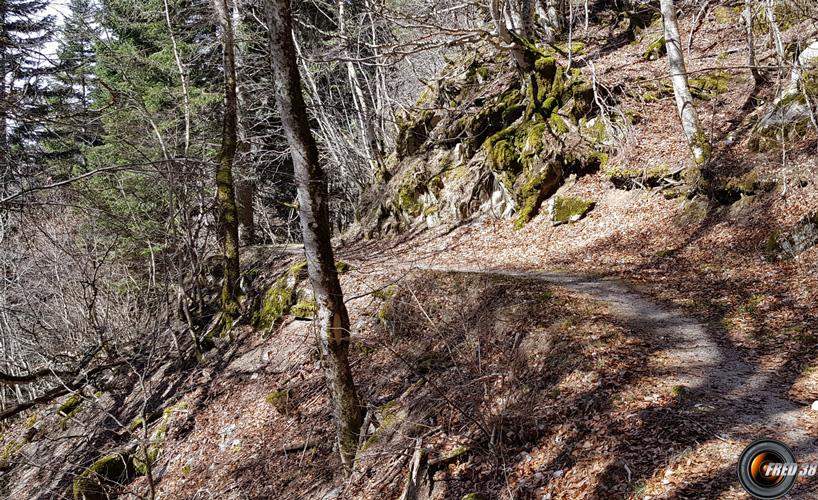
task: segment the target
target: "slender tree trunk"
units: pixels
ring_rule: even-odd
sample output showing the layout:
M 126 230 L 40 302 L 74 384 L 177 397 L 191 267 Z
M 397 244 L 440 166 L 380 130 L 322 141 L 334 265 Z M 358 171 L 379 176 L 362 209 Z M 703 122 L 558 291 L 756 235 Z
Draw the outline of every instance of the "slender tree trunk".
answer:
M 687 73 L 684 60 L 673 0 L 660 0 L 661 13 L 663 18 L 665 41 L 666 39 L 667 56 L 675 98 L 683 130 L 695 162 L 699 166 L 707 162 L 710 156 L 711 146 L 702 128 L 693 102 L 693 98 L 689 89 Z
M 761 82 L 761 76 L 757 67 L 757 64 L 755 52 L 755 44 L 753 30 L 753 20 L 754 16 L 753 11 L 753 0 L 745 0 L 744 9 L 742 13 L 745 28 L 748 53 L 748 63 L 755 86 Z
M 534 59 L 530 53 L 519 43 L 520 33 L 512 32 L 508 27 L 503 10 L 503 2 L 500 0 L 491 0 L 490 9 L 493 21 L 498 32 L 500 39 L 505 43 L 511 45 L 511 54 L 519 70 L 523 73 L 530 73 L 534 68 Z
M 339 0 L 337 4 L 338 8 L 339 32 L 343 38 L 344 50 L 347 60 L 346 64 L 349 83 L 353 91 L 353 100 L 362 132 L 362 137 L 366 150 L 372 173 L 376 172 L 382 162 L 378 138 L 375 132 L 375 116 L 370 110 L 370 98 L 364 94 L 363 87 L 353 60 L 355 55 L 351 46 L 351 37 L 347 34 L 346 13 L 345 3 L 349 0 Z
M 779 28 L 775 16 L 773 8 L 773 0 L 764 0 L 764 6 L 765 12 L 770 28 L 770 32 L 775 48 L 777 61 L 779 68 L 779 72 L 784 70 L 783 69 L 785 58 L 785 52 Z
M 250 140 L 249 127 L 245 113 L 251 100 L 247 93 L 243 80 L 240 75 L 244 67 L 243 55 L 246 50 L 246 44 L 241 30 L 242 22 L 239 10 L 244 2 L 236 0 L 233 9 L 233 29 L 235 41 L 236 83 L 238 101 L 237 112 L 237 125 L 239 160 L 237 168 L 238 178 L 235 182 L 237 209 L 239 225 L 239 240 L 243 246 L 252 245 L 255 240 L 255 222 L 254 203 L 256 191 L 255 178 L 252 165 L 247 159 L 254 160 L 256 152 Z
M 318 337 L 326 379 L 336 424 L 339 448 L 343 464 L 348 471 L 351 467 L 356 453 L 358 433 L 362 424 L 362 414 L 348 359 L 349 339 L 349 319 L 335 265 L 331 241 L 327 187 L 324 174 L 319 162 L 318 150 L 307 120 L 308 115 L 303 98 L 292 32 L 292 20 L 289 0 L 268 0 L 268 20 L 272 53 L 277 55 L 273 59 L 277 93 L 276 98 L 282 123 L 290 148 L 298 194 L 300 219 L 310 280 L 318 307 Z
M 224 278 L 222 294 L 222 309 L 226 317 L 223 325 L 229 328 L 233 317 L 238 313 L 238 285 L 240 274 L 237 209 L 236 204 L 233 177 L 233 163 L 237 148 L 237 119 L 238 107 L 236 87 L 235 49 L 229 0 L 213 0 L 221 29 L 225 88 L 225 100 L 224 119 L 221 148 L 216 176 L 218 210 L 219 214 L 220 232 L 224 263 Z

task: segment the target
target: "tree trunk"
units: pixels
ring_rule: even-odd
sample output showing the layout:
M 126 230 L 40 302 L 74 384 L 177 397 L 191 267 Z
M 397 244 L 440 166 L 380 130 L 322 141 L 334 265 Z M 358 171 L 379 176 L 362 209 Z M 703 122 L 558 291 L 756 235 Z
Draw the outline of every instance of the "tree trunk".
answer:
M 224 119 L 221 148 L 216 176 L 220 237 L 224 262 L 224 278 L 222 294 L 222 310 L 225 315 L 223 325 L 228 329 L 233 318 L 238 312 L 238 286 L 240 274 L 239 254 L 238 221 L 233 176 L 233 163 L 237 148 L 237 118 L 238 106 L 236 88 L 235 50 L 231 12 L 229 0 L 213 0 L 221 29 L 225 88 L 225 100 Z
M 766 15 L 770 28 L 770 32 L 775 48 L 777 61 L 779 68 L 779 72 L 783 71 L 784 61 L 785 63 L 785 50 L 783 44 L 782 39 L 775 16 L 773 8 L 773 0 L 764 0 L 764 7 Z
M 370 110 L 370 97 L 363 92 L 363 87 L 353 60 L 355 55 L 351 46 L 351 38 L 347 32 L 345 3 L 349 0 L 340 0 L 337 2 L 338 12 L 339 32 L 343 38 L 344 52 L 347 60 L 346 64 L 349 83 L 353 91 L 353 101 L 362 132 L 362 137 L 369 161 L 372 175 L 377 171 L 382 163 L 379 142 L 375 130 L 375 122 L 376 118 Z
M 687 76 L 673 0 L 661 0 L 660 4 L 663 20 L 669 68 L 676 102 L 683 130 L 695 162 L 697 166 L 703 165 L 710 157 L 711 146 L 700 124 L 691 93 L 689 89 Z
M 268 9 L 271 51 L 278 56 L 272 59 L 276 82 L 276 98 L 283 127 L 290 149 L 298 195 L 300 219 L 310 281 L 318 308 L 318 339 L 332 407 L 336 422 L 337 436 L 342 462 L 347 470 L 351 469 L 357 446 L 357 438 L 362 422 L 362 414 L 348 359 L 349 339 L 349 319 L 335 265 L 330 232 L 327 186 L 324 174 L 319 162 L 318 150 L 308 123 L 308 115 L 303 98 L 292 32 L 292 21 L 289 0 L 269 0 Z
M 511 45 L 510 52 L 519 70 L 524 74 L 529 73 L 534 70 L 534 59 L 530 51 L 525 48 L 520 42 L 520 37 L 526 35 L 509 29 L 503 10 L 503 2 L 500 0 L 491 0 L 490 9 L 493 21 L 498 32 L 500 39 L 505 43 Z M 528 26 L 527 23 L 522 26 Z
M 235 48 L 236 84 L 238 101 L 237 112 L 237 130 L 239 159 L 235 184 L 239 230 L 239 240 L 242 246 L 252 245 L 255 241 L 255 222 L 254 203 L 256 192 L 256 184 L 252 160 L 256 158 L 256 152 L 249 136 L 249 126 L 245 112 L 248 108 L 248 103 L 252 101 L 252 97 L 247 95 L 245 82 L 240 76 L 245 67 L 243 56 L 247 49 L 241 29 L 242 21 L 239 10 L 248 9 L 250 5 L 242 5 L 242 0 L 234 0 L 232 16 Z
M 757 67 L 757 63 L 755 53 L 755 45 L 753 31 L 753 20 L 754 16 L 753 11 L 753 0 L 745 0 L 745 5 L 742 14 L 745 27 L 747 48 L 748 50 L 748 65 L 750 69 L 754 84 L 757 85 L 761 82 L 761 76 Z
M 537 0 L 536 7 L 537 13 L 542 20 L 542 26 L 545 32 L 545 41 L 550 43 L 555 41 L 558 36 L 562 33 L 566 8 L 564 0 Z

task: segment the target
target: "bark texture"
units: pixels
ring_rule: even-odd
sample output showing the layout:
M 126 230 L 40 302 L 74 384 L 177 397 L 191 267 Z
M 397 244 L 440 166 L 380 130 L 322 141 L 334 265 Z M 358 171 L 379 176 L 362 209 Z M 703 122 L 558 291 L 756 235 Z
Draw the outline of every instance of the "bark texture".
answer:
M 318 338 L 323 365 L 336 424 L 339 448 L 343 464 L 348 471 L 354 460 L 362 418 L 361 408 L 348 359 L 349 341 L 349 319 L 336 269 L 331 240 L 326 179 L 320 164 L 316 143 L 309 127 L 307 110 L 303 98 L 292 32 L 292 16 L 289 0 L 269 0 L 267 14 L 270 30 L 270 41 L 272 53 L 278 56 L 272 59 L 276 82 L 276 98 L 283 127 L 290 149 L 298 195 L 300 220 L 310 281 L 318 308 Z
M 219 216 L 219 233 L 224 262 L 224 277 L 222 293 L 222 310 L 226 316 L 224 325 L 229 327 L 233 316 L 238 313 L 238 286 L 240 274 L 238 226 L 238 219 L 233 176 L 233 164 L 237 149 L 237 125 L 238 103 L 236 87 L 235 45 L 229 0 L 213 0 L 220 26 L 223 52 L 225 107 L 221 148 L 216 175 L 217 201 Z
M 660 4 L 663 21 L 668 63 L 677 107 L 684 133 L 696 165 L 701 166 L 709 160 L 711 149 L 709 142 L 701 126 L 689 87 L 688 80 L 673 0 L 661 0 Z

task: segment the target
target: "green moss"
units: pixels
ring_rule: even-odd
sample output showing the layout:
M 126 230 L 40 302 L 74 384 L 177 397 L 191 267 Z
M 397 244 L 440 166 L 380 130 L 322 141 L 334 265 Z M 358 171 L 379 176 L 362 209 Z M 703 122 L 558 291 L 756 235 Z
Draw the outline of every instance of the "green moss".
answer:
M 259 311 L 254 315 L 252 323 L 258 328 L 266 332 L 271 330 L 280 319 L 289 312 L 291 307 L 295 304 L 297 299 L 296 288 L 299 281 L 304 278 L 306 269 L 306 261 L 301 261 L 295 265 L 276 281 L 272 287 L 265 292 Z
M 79 393 L 75 392 L 64 401 L 58 408 L 58 414 L 65 417 L 73 416 L 82 404 L 82 399 Z
M 385 432 L 391 429 L 403 419 L 399 404 L 396 400 L 392 400 L 378 407 L 377 412 L 377 416 L 380 424 L 374 433 L 363 444 L 360 451 L 365 451 L 373 445 L 381 441 Z
M 694 78 L 689 78 L 689 84 L 690 90 L 693 96 L 698 98 L 707 100 L 715 96 L 727 92 L 731 77 L 730 73 L 723 70 L 716 70 L 700 74 Z
M 588 158 L 588 163 L 595 165 L 598 170 L 603 170 L 607 167 L 609 160 L 609 154 L 604 152 L 596 151 L 590 151 Z
M 413 217 L 421 215 L 423 208 L 422 202 L 420 204 L 419 197 L 420 193 L 417 192 L 417 187 L 407 183 L 402 185 L 399 189 L 398 194 L 398 202 L 399 208 Z
M 107 489 L 116 485 L 125 483 L 130 478 L 133 467 L 130 457 L 119 453 L 113 453 L 99 459 L 79 475 L 73 484 L 73 495 L 76 500 L 103 500 L 108 498 Z
M 730 24 L 737 20 L 739 15 L 741 11 L 741 7 L 737 6 L 733 7 L 729 7 L 720 5 L 715 7 L 713 11 L 715 19 L 719 24 L 723 25 Z
M 272 392 L 265 396 L 265 402 L 270 405 L 274 407 L 277 411 L 284 411 L 289 404 L 291 397 L 291 393 L 290 389 L 286 388 L 285 389 L 277 390 Z
M 21 450 L 24 444 L 15 440 L 11 440 L 6 443 L 0 452 L 0 470 L 7 469 L 15 455 Z
M 550 208 L 551 220 L 556 223 L 562 223 L 575 222 L 581 219 L 590 211 L 594 208 L 595 204 L 592 200 L 588 200 L 579 198 L 556 196 L 553 200 Z
M 638 179 L 643 184 L 647 186 L 653 186 L 658 184 L 662 179 L 670 176 L 670 167 L 666 164 L 660 164 L 643 169 L 632 167 L 606 167 L 602 168 L 604 174 L 612 181 L 616 184 L 625 183 L 631 180 Z
M 63 417 L 60 421 L 59 425 L 62 430 L 67 429 L 70 422 L 82 409 L 82 398 L 79 392 L 75 392 L 64 401 L 58 408 L 58 415 Z
M 186 477 L 190 475 L 192 471 L 192 467 L 190 463 L 186 463 L 181 469 L 182 475 Z
M 344 261 L 339 260 L 335 262 L 335 267 L 338 274 L 343 274 L 350 271 L 351 267 L 348 263 Z
M 28 428 L 32 428 L 36 423 L 38 419 L 38 418 L 37 414 L 32 414 L 27 418 L 25 422 L 25 426 Z
M 149 471 L 157 461 L 161 453 L 161 450 L 158 444 L 152 444 L 148 446 L 147 453 L 147 457 L 144 451 L 141 450 L 132 457 L 133 466 L 136 473 L 143 476 L 147 475 Z M 147 463 L 144 459 L 147 458 Z
M 556 183 L 561 177 L 561 173 L 555 164 L 549 163 L 540 173 L 534 174 L 530 174 L 519 190 L 518 197 L 523 200 L 518 209 L 518 214 L 515 220 L 515 228 L 519 229 L 536 216 L 543 201 L 549 195 L 551 190 L 556 187 Z
M 300 300 L 290 308 L 290 313 L 297 318 L 302 319 L 314 319 L 318 308 L 315 300 L 305 298 Z
M 386 301 L 391 299 L 395 295 L 396 291 L 395 285 L 391 285 L 384 288 L 373 291 L 372 294 L 375 298 Z
M 479 493 L 472 492 L 467 494 L 463 495 L 460 500 L 485 500 L 486 497 Z
M 563 118 L 556 113 L 552 113 L 549 122 L 552 130 L 555 134 L 559 135 L 563 135 L 567 134 L 570 130 L 567 124 Z
M 729 178 L 724 184 L 724 189 L 732 191 L 736 191 L 746 195 L 753 194 L 756 190 L 759 184 L 757 172 L 751 171 L 741 176 Z
M 584 43 L 580 41 L 572 41 L 570 46 L 566 43 L 562 43 L 552 44 L 552 46 L 556 51 L 565 56 L 567 56 L 570 48 L 570 53 L 575 56 L 578 55 L 582 55 L 584 52 L 586 47 Z
M 664 35 L 649 44 L 643 55 L 644 60 L 655 60 L 659 59 L 665 55 L 667 51 L 666 46 L 666 41 Z

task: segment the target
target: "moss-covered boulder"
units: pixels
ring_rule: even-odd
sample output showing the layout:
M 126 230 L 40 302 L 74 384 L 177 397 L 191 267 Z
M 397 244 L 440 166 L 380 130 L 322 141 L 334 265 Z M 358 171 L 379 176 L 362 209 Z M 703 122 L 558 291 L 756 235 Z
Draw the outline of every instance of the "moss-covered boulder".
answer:
M 607 178 L 619 189 L 650 188 L 664 185 L 667 182 L 674 184 L 680 177 L 682 169 L 672 170 L 668 164 L 659 164 L 646 167 L 628 166 L 606 166 L 603 171 Z
M 558 195 L 550 199 L 548 205 L 548 212 L 549 218 L 554 225 L 577 222 L 595 207 L 595 201 L 578 198 L 560 196 Z
M 396 152 L 399 159 L 417 154 L 426 141 L 428 135 L 441 119 L 441 116 L 432 110 L 423 110 L 415 114 L 399 113 L 396 117 L 398 132 L 395 141 Z
M 253 316 L 252 321 L 253 325 L 265 332 L 269 332 L 290 310 L 297 300 L 297 284 L 306 277 L 306 261 L 301 261 L 284 273 L 263 295 L 259 309 Z
M 134 471 L 133 463 L 130 456 L 120 453 L 112 453 L 97 460 L 82 472 L 75 480 L 73 484 L 73 496 L 75 500 L 107 500 L 117 487 L 133 479 Z
M 643 54 L 643 58 L 646 60 L 657 60 L 663 57 L 667 52 L 665 36 L 661 36 L 649 44 L 644 53 Z
M 303 298 L 290 308 L 290 312 L 296 319 L 307 320 L 311 320 L 315 318 L 317 311 L 317 304 L 315 300 L 311 298 Z

